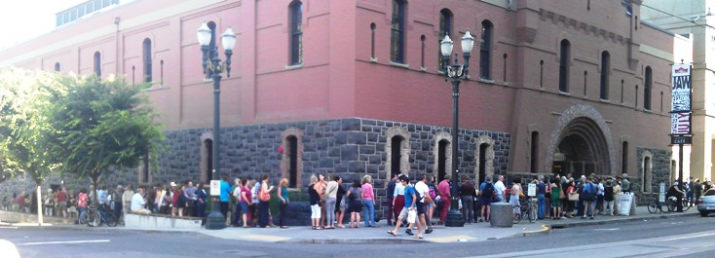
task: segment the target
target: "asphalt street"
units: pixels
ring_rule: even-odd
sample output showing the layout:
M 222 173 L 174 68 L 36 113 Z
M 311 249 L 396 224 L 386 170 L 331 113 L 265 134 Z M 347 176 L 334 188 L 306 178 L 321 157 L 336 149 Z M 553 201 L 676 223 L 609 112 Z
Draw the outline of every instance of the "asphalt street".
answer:
M 525 237 L 517 237 L 473 243 L 438 244 L 434 243 L 378 244 L 314 244 L 250 242 L 218 239 L 194 233 L 167 233 L 98 229 L 41 229 L 34 227 L 0 227 L 0 238 L 12 242 L 19 250 L 22 257 L 223 257 L 386 257 L 472 257 L 476 256 L 497 257 L 552 257 L 556 256 L 601 257 L 715 257 L 715 217 L 705 218 L 690 216 L 686 217 L 558 229 L 548 234 Z M 376 229 L 375 234 L 384 234 L 383 229 Z

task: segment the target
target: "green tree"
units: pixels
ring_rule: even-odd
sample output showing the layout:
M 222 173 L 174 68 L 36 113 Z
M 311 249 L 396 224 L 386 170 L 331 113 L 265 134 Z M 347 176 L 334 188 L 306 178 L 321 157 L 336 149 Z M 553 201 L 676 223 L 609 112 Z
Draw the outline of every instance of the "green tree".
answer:
M 149 156 L 155 168 L 159 153 L 163 148 L 164 137 L 161 125 L 155 122 L 155 116 L 145 94 L 146 85 L 129 85 L 117 78 L 100 79 L 96 77 L 68 77 L 61 80 L 67 89 L 66 93 L 58 91 L 54 96 L 50 110 L 50 116 L 52 120 L 54 137 L 58 140 L 57 149 L 54 153 L 59 154 L 61 163 L 60 170 L 64 173 L 74 174 L 81 178 L 88 177 L 96 190 L 98 183 L 106 174 L 119 169 L 137 167 L 145 156 Z
M 10 68 L 3 68 L 0 72 L 0 167 L 3 174 L 8 173 L 10 178 L 21 171 L 34 180 L 36 184 L 38 211 L 38 224 L 43 225 L 42 210 L 41 185 L 57 163 L 51 152 L 52 147 L 55 142 L 51 137 L 52 133 L 47 110 L 51 94 L 49 89 L 56 86 L 55 75 L 50 73 L 28 71 Z M 4 180 L 9 177 L 3 175 Z

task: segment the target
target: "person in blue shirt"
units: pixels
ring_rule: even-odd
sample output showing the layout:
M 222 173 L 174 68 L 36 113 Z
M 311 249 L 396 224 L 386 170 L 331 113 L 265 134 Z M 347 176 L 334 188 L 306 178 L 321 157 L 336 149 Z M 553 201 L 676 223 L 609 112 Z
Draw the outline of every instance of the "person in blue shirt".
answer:
M 416 214 L 416 202 L 418 201 L 417 194 L 414 187 L 411 185 L 409 185 L 409 178 L 402 174 L 399 178 L 400 184 L 405 187 L 404 190 L 404 194 L 405 202 L 404 207 L 401 211 L 395 223 L 395 228 L 391 231 L 387 231 L 387 233 L 397 237 L 397 233 L 402 223 L 402 221 L 408 217 L 408 212 L 413 210 Z M 406 232 L 409 235 L 413 235 L 411 228 L 413 224 L 410 223 Z M 420 223 L 417 223 L 418 231 L 418 237 L 421 238 L 421 227 Z
M 225 174 L 221 174 L 220 189 L 220 208 L 222 215 L 223 213 L 224 218 L 226 218 L 229 206 L 229 197 L 231 193 L 231 187 L 227 181 L 229 177 Z

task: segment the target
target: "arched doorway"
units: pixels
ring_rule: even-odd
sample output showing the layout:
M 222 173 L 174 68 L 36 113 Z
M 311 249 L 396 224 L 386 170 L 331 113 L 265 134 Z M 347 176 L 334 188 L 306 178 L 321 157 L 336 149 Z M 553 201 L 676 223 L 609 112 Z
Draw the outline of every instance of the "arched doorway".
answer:
M 591 119 L 584 117 L 579 117 L 570 121 L 560 134 L 556 150 L 553 156 L 553 161 L 552 172 L 564 175 L 570 174 L 576 178 L 582 175 L 590 176 L 592 174 L 611 174 L 610 157 L 607 140 L 597 124 Z

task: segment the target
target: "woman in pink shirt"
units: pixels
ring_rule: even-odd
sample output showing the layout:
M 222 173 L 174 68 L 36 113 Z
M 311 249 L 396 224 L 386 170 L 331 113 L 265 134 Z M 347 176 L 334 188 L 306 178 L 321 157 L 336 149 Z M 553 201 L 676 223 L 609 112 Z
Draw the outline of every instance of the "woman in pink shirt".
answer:
M 444 178 L 438 185 L 438 190 L 440 195 L 440 199 L 442 204 L 442 209 L 440 215 L 440 224 L 444 224 L 450 205 L 450 188 L 449 184 L 450 176 L 449 174 L 446 174 Z
M 370 175 L 365 175 L 362 180 L 362 201 L 364 209 L 365 215 L 364 214 L 365 220 L 365 227 L 377 227 L 375 223 L 374 210 L 374 195 L 373 186 L 371 185 L 372 179 Z

